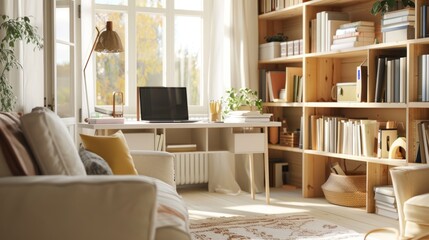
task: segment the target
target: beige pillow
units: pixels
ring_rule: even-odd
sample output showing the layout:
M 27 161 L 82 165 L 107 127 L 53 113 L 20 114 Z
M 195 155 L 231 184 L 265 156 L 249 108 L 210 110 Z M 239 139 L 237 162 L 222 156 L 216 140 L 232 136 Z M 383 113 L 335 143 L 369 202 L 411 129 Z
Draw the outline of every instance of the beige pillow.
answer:
M 53 112 L 46 108 L 35 108 L 32 112 L 21 117 L 21 127 L 29 145 L 37 161 L 42 174 L 49 175 L 70 175 L 74 176 L 79 175 L 86 175 L 85 169 L 74 143 L 74 142 L 66 126 L 58 116 Z
M 125 138 L 121 130 L 110 136 L 93 136 L 82 134 L 80 134 L 82 142 L 85 148 L 90 151 L 97 154 L 105 160 L 109 165 L 112 170 L 113 174 L 120 175 L 137 175 L 137 171 L 135 168 L 133 160 L 128 148 Z

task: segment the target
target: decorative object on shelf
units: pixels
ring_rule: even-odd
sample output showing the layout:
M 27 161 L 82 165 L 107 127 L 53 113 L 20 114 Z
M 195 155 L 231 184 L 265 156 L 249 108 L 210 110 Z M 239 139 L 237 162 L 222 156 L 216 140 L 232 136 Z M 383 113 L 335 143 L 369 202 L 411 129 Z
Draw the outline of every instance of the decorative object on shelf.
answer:
M 376 15 L 380 12 L 383 16 L 386 12 L 402 8 L 409 7 L 415 8 L 415 3 L 411 0 L 376 0 L 373 5 L 370 11 L 371 14 Z
M 118 53 L 124 51 L 123 46 L 120 39 L 118 34 L 113 30 L 113 25 L 111 21 L 106 21 L 106 27 L 102 33 L 96 26 L 97 33 L 96 37 L 89 55 L 83 70 L 86 101 L 88 118 L 91 118 L 90 112 L 88 96 L 87 84 L 86 75 L 86 69 L 89 62 L 91 58 L 93 51 L 104 53 Z M 105 112 L 100 112 L 103 113 Z
M 124 96 L 123 92 L 114 92 L 113 95 L 113 110 L 112 115 L 114 118 L 119 117 L 124 117 Z M 116 106 L 120 106 L 120 110 L 118 111 Z
M 389 152 L 389 159 L 405 159 L 407 146 L 405 137 L 399 137 L 391 144 Z M 402 152 L 403 150 L 403 154 Z
M 26 44 L 30 43 L 35 45 L 35 49 L 42 49 L 43 45 L 41 37 L 37 34 L 37 27 L 32 26 L 30 22 L 30 18 L 26 16 L 13 19 L 6 15 L 1 15 L 2 21 L 0 25 L 0 33 L 3 37 L 0 42 L 0 65 L 3 67 L 0 70 L 0 111 L 12 111 L 16 102 L 16 97 L 13 92 L 13 89 L 8 78 L 7 79 L 8 72 L 14 68 L 21 69 L 23 68 L 19 61 L 18 56 L 15 55 L 15 43 L 22 40 Z
M 273 144 L 277 144 L 279 141 L 279 128 L 277 127 L 269 127 L 269 143 Z
M 282 33 L 277 33 L 277 34 L 269 36 L 266 36 L 265 39 L 267 43 L 272 42 L 284 42 L 288 40 L 288 37 L 286 36 Z
M 242 88 L 238 89 L 232 88 L 226 91 L 226 96 L 223 96 L 221 99 L 223 110 L 223 115 L 226 115 L 232 111 L 243 110 L 257 111 L 262 112 L 262 100 L 258 98 L 258 92 L 248 88 Z
M 209 112 L 210 110 L 209 121 L 212 122 L 216 122 L 221 121 L 221 101 L 217 101 L 211 100 L 209 104 Z

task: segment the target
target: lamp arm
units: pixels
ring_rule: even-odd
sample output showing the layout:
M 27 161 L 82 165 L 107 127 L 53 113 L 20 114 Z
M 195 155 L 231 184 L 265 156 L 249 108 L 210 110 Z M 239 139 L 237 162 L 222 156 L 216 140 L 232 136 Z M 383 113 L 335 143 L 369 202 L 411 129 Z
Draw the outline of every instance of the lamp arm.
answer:
M 86 120 L 91 117 L 90 114 L 89 104 L 88 93 L 87 85 L 86 74 L 86 69 L 91 57 L 94 50 L 98 41 L 100 34 L 100 32 L 98 28 L 96 26 L 97 34 L 92 47 L 90 53 L 86 62 L 83 70 L 84 80 L 85 93 L 86 99 L 87 110 L 88 116 L 87 114 L 87 119 L 85 119 L 86 123 L 88 121 Z

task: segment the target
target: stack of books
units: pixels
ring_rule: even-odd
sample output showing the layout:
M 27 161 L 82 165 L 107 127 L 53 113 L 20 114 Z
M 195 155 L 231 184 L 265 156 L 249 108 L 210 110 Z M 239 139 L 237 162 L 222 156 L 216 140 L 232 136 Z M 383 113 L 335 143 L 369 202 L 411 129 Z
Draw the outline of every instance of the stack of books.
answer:
M 341 24 L 339 28 L 336 31 L 332 41 L 331 50 L 335 50 L 346 49 L 361 46 L 369 45 L 373 44 L 375 39 L 374 26 L 374 22 L 368 21 L 357 21 L 355 22 Z
M 268 113 L 262 113 L 258 111 L 232 111 L 225 116 L 224 121 L 226 123 L 234 123 L 255 122 L 269 122 L 271 117 L 274 114 Z
M 414 39 L 415 29 L 415 11 L 412 7 L 390 12 L 386 12 L 383 16 L 381 24 L 381 31 L 383 34 L 384 43 L 400 41 L 411 39 Z
M 375 202 L 376 214 L 395 219 L 399 219 L 398 214 L 396 203 L 396 199 L 394 193 L 393 186 L 391 185 L 388 185 L 384 186 L 378 186 L 374 188 L 375 196 Z

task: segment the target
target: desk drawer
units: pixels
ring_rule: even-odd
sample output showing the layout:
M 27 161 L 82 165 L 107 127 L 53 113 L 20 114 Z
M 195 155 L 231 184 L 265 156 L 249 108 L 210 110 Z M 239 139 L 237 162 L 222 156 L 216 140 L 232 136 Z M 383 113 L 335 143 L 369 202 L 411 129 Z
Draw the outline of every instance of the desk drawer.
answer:
M 233 152 L 236 153 L 261 153 L 265 152 L 265 142 L 264 133 L 235 133 L 233 134 L 232 135 L 232 143 L 233 149 L 229 149 Z

